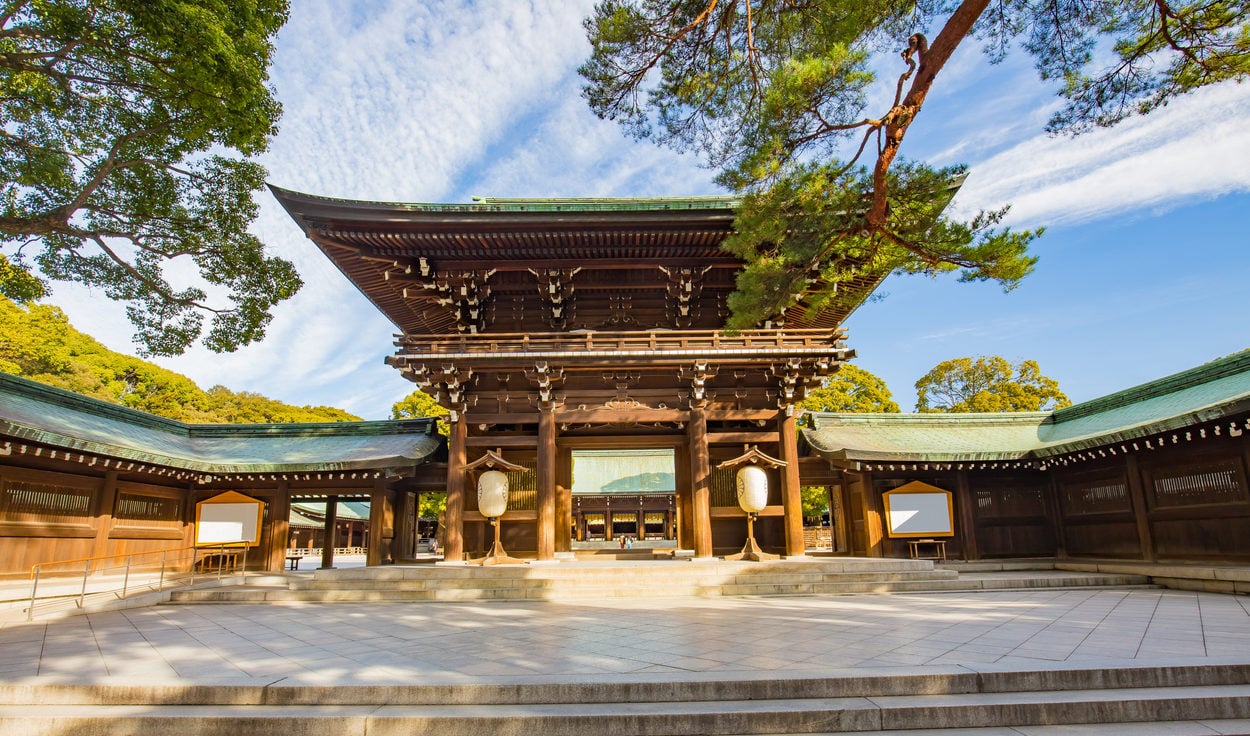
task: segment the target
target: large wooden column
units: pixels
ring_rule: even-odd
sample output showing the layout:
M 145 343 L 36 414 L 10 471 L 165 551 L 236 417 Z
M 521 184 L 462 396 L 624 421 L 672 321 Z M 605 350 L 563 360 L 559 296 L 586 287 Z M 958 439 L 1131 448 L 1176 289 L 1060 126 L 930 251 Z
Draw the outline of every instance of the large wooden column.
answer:
M 325 508 L 323 540 L 321 569 L 329 569 L 333 567 L 334 549 L 336 544 L 337 522 L 337 513 L 338 495 L 332 495 L 327 497 Z
M 446 535 L 444 553 L 444 561 L 462 562 L 464 558 L 463 519 L 465 506 L 466 476 L 464 468 L 466 464 L 468 426 L 463 416 L 457 416 L 450 424 L 447 488 L 447 500 L 445 514 Z
M 970 486 L 967 469 L 959 469 L 956 474 L 956 487 L 955 496 L 960 528 L 959 535 L 964 559 L 970 561 L 980 559 L 977 537 L 975 510 L 975 502 Z
M 780 469 L 785 533 L 785 554 L 789 557 L 805 555 L 799 463 L 797 441 L 797 416 L 801 410 L 797 405 L 789 405 L 781 410 L 778 415 L 778 429 L 780 458 L 787 465 Z
M 110 553 L 109 546 L 109 534 L 112 529 L 114 508 L 116 504 L 117 488 L 117 471 L 108 469 L 105 473 L 97 501 L 97 506 L 95 512 L 96 526 L 91 555 L 93 557 L 101 557 Z M 191 520 L 195 519 L 194 508 L 192 503 Z
M 690 459 L 691 501 L 693 544 L 696 559 L 712 557 L 712 544 L 710 506 L 710 484 L 711 474 L 707 430 L 707 415 L 705 405 L 696 405 L 691 408 L 688 432 Z
M 289 543 L 290 496 L 289 480 L 279 480 L 276 491 L 269 501 L 270 521 L 270 535 L 269 548 L 267 552 L 267 570 L 280 572 L 285 568 L 287 550 Z
M 557 451 L 556 492 L 555 496 L 556 504 L 556 553 L 566 553 L 572 551 L 573 532 L 573 509 L 571 467 L 571 452 L 567 449 Z
M 1141 559 L 1153 562 L 1156 558 L 1147 507 L 1143 482 L 1137 456 L 1133 454 L 1126 457 L 1125 469 L 1134 517 L 1137 529 L 1139 544 L 1141 551 Z M 1060 513 L 1056 508 L 1056 514 Z
M 537 485 L 537 560 L 554 560 L 556 536 L 556 426 L 552 407 L 546 406 L 539 409 L 536 481 Z
M 393 507 L 390 500 L 392 495 L 387 488 L 387 479 L 378 477 L 374 482 L 370 497 L 369 533 L 367 543 L 367 566 L 374 566 L 393 563 L 394 559 L 391 555 L 390 544 L 394 531 Z M 392 534 L 387 535 L 388 529 Z

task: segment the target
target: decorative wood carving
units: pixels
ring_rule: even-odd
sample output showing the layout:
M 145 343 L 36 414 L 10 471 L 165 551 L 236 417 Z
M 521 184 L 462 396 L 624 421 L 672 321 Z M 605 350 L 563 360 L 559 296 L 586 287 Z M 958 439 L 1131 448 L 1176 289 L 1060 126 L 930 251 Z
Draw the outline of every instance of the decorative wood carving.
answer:
M 572 278 L 583 269 L 579 267 L 570 269 L 548 269 L 540 271 L 531 268 L 527 270 L 537 277 L 540 297 L 546 300 L 548 310 L 544 320 L 553 330 L 560 331 L 566 330 L 575 310 L 575 304 L 572 298 L 575 290 Z
M 547 362 L 536 363 L 534 370 L 526 370 L 526 376 L 537 389 L 537 402 L 538 408 L 544 411 L 552 410 L 558 405 L 562 403 L 562 397 L 554 393 L 554 388 L 564 382 L 564 370 L 560 368 L 551 368 Z
M 700 298 L 702 291 L 704 276 L 712 267 L 708 265 L 702 269 L 687 267 L 670 268 L 659 266 L 659 270 L 664 273 L 668 280 L 666 288 L 666 310 L 668 319 L 676 328 L 683 329 L 690 327 L 700 315 Z
M 470 396 L 467 390 L 477 382 L 477 377 L 471 368 L 459 368 L 454 365 L 446 365 L 432 369 L 424 364 L 417 366 L 407 366 L 407 376 L 423 391 L 436 398 L 439 404 L 450 410 L 449 422 L 459 422 L 465 411 L 476 403 L 477 396 Z
M 679 378 L 684 381 L 689 381 L 690 385 L 689 403 L 692 408 L 705 408 L 715 397 L 715 393 L 708 390 L 708 382 L 717 375 L 718 369 L 705 362 L 698 362 L 690 369 L 683 368 L 679 370 Z

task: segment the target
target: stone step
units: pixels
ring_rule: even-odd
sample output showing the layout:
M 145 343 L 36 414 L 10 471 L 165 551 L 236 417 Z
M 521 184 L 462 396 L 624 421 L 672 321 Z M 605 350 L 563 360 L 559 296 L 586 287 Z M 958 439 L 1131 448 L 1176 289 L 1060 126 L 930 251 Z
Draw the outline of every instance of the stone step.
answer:
M 88 733 L 98 736 L 155 732 L 171 736 L 242 736 L 271 733 L 388 735 L 435 732 L 441 736 L 475 736 L 482 733 L 557 736 L 659 734 L 801 734 L 956 729 L 1045 725 L 1134 724 L 1167 721 L 1250 719 L 1250 685 L 1208 685 L 1175 687 L 925 695 L 734 700 L 406 705 L 184 705 L 152 702 L 110 705 L 0 705 L 0 732 L 8 736 L 55 733 Z
M 120 679 L 72 683 L 43 683 L 39 678 L 0 682 L 0 705 L 124 705 L 157 702 L 172 705 L 428 705 L 613 703 L 848 698 L 876 698 L 924 695 L 994 695 L 1066 691 L 1132 691 L 1250 685 L 1250 662 L 1231 663 L 1066 667 L 1026 670 L 1004 669 L 988 665 L 978 670 L 967 666 L 931 666 L 918 671 L 840 669 L 822 677 L 799 673 L 736 676 L 724 673 L 690 673 L 680 678 L 665 674 L 625 674 L 588 677 L 573 676 L 510 677 L 469 682 L 363 683 L 359 680 L 329 684 L 315 674 L 275 678 L 259 676 L 210 681 L 130 682 Z
M 497 587 L 540 589 L 560 586 L 597 587 L 670 587 L 676 584 L 704 586 L 761 585 L 817 585 L 825 583 L 886 582 L 917 580 L 955 580 L 959 576 L 955 572 L 930 570 L 871 573 L 785 573 L 752 575 L 738 574 L 729 576 L 700 574 L 672 574 L 660 571 L 645 575 L 618 575 L 608 572 L 572 577 L 529 576 L 520 572 L 510 577 L 408 577 L 392 580 L 372 578 L 319 578 L 290 581 L 290 589 L 295 590 L 360 589 L 424 590 L 438 588 L 480 588 Z
M 447 585 L 442 583 L 427 585 L 325 585 L 282 588 L 237 587 L 176 591 L 169 597 L 172 603 L 325 602 L 446 601 L 493 600 L 537 600 L 568 601 L 613 598 L 657 598 L 793 595 L 845 595 L 875 593 L 959 592 L 1019 589 L 1107 587 L 1145 587 L 1147 579 L 1134 576 L 1072 577 L 1003 579 L 939 579 L 813 583 L 775 583 L 763 582 L 732 584 L 570 585 L 542 585 L 506 584 Z

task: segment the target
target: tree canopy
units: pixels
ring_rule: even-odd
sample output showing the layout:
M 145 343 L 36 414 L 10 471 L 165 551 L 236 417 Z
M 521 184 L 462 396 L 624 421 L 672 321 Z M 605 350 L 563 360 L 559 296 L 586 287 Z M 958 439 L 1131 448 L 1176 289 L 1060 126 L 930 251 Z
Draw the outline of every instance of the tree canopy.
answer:
M 55 306 L 43 304 L 18 305 L 0 296 L 0 371 L 139 410 L 189 423 L 265 423 L 359 421 L 359 417 L 333 407 L 293 406 L 251 392 L 235 392 L 217 385 L 205 392 L 187 377 L 137 358 L 111 351 L 94 339 L 74 329 L 62 311 Z
M 445 417 L 450 414 L 449 410 L 441 405 L 430 395 L 420 390 L 415 390 L 403 399 L 392 405 L 392 419 L 429 418 Z M 444 434 L 449 433 L 445 423 L 440 423 L 439 431 Z
M 1037 361 L 1025 360 L 1014 366 L 1001 356 L 977 357 L 964 357 L 941 362 L 916 382 L 918 410 L 922 412 L 1001 412 L 1053 410 L 1071 405 L 1070 400 L 1060 390 L 1056 381 L 1041 374 Z
M 826 379 L 820 388 L 809 391 L 801 406 L 808 411 L 868 413 L 897 413 L 901 410 L 884 381 L 874 374 L 851 364 L 843 364 L 836 373 Z
M 953 52 L 969 37 L 980 40 L 991 63 L 1000 61 L 1017 42 L 1033 57 L 1041 78 L 1061 82 L 1066 105 L 1051 118 L 1050 130 L 1076 133 L 1154 109 L 1178 94 L 1229 79 L 1244 79 L 1250 69 L 1246 0 L 1130 0 L 990 2 L 986 0 L 602 0 L 585 23 L 593 53 L 580 69 L 589 106 L 601 117 L 621 122 L 632 135 L 700 154 L 724 186 L 745 194 L 735 237 L 725 245 L 747 262 L 731 301 L 730 328 L 749 328 L 803 300 L 810 308 L 826 309 L 845 299 L 858 299 L 894 270 L 931 274 L 960 269 L 964 280 L 993 279 L 1011 289 L 1034 268 L 1028 245 L 1041 231 L 1014 232 L 999 225 L 1007 210 L 982 213 L 962 223 L 940 214 L 963 175 L 962 167 L 938 169 L 899 158 L 904 137 Z M 875 78 L 874 61 L 881 52 L 894 52 L 898 73 L 887 109 L 866 110 Z
M 101 288 L 108 297 L 125 302 L 141 351 L 153 355 L 179 354 L 198 339 L 214 351 L 228 351 L 262 338 L 275 304 L 292 296 L 302 284 L 291 262 L 267 255 L 261 241 L 246 230 L 258 211 L 253 195 L 264 183 L 265 169 L 247 158 L 265 151 L 281 111 L 266 82 L 274 36 L 287 18 L 288 0 L 0 0 L 0 223 L 0 293 L 22 303 L 47 296 L 49 281 L 75 281 Z

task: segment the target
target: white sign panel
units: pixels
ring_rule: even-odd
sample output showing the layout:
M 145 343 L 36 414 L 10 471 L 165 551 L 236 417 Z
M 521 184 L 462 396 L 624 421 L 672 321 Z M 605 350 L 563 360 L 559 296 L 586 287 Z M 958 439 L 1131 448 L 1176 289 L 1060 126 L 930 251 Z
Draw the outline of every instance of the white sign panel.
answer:
M 258 541 L 258 503 L 207 503 L 200 506 L 196 541 L 198 545 L 245 542 L 254 543 Z
M 950 495 L 944 492 L 926 493 L 911 492 L 890 494 L 888 502 L 888 520 L 891 536 L 897 536 L 923 534 L 948 535 L 953 534 L 951 522 Z

